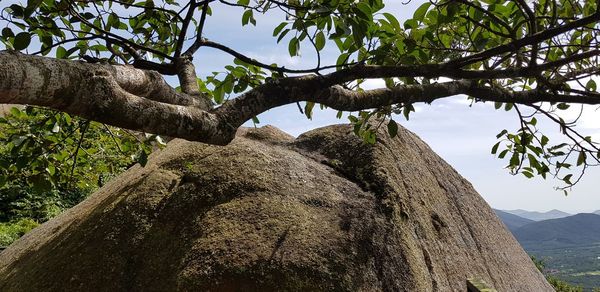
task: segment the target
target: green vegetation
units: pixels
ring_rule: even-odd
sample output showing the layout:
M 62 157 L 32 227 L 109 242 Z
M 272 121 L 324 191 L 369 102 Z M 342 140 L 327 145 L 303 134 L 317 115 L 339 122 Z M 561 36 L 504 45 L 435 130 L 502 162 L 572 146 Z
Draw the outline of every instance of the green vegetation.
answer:
M 28 218 L 22 218 L 12 223 L 0 223 L 0 246 L 7 246 L 17 239 L 22 236 L 29 231 L 40 224 L 32 219 Z
M 585 288 L 588 291 L 600 288 L 600 260 L 599 258 L 600 244 L 591 244 L 584 246 L 570 247 L 551 249 L 526 250 L 536 258 L 544 261 L 544 273 L 549 276 L 549 282 L 551 277 L 555 283 L 560 283 L 561 280 L 567 283 Z
M 499 216 L 511 231 L 521 245 L 532 257 L 536 266 L 546 274 L 549 282 L 555 286 L 559 291 L 569 291 L 567 283 L 580 287 L 586 291 L 600 288 L 600 218 L 597 214 L 583 213 L 560 218 L 538 221 L 533 221 L 511 214 L 496 210 Z M 550 211 L 560 216 L 566 213 L 556 210 Z M 540 215 L 549 215 L 545 213 Z
M 546 278 L 550 284 L 554 287 L 557 292 L 582 292 L 584 287 L 578 286 L 574 286 L 554 276 L 550 275 L 546 275 Z M 544 261 L 538 259 L 534 256 L 530 256 L 535 265 L 541 273 L 546 273 L 546 265 Z
M 32 228 L 80 202 L 109 179 L 137 162 L 144 163 L 157 140 L 155 135 L 142 139 L 143 135 L 131 133 L 120 129 L 72 117 L 67 114 L 30 107 L 24 109 L 14 108 L 4 117 L 0 119 L 0 246 L 6 246 Z

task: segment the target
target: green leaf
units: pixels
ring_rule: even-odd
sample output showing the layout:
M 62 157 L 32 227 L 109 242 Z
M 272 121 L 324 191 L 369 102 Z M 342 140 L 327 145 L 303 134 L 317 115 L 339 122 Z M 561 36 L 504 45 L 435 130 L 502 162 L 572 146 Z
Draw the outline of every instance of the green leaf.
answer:
M 399 22 L 398 21 L 395 16 L 389 13 L 383 13 L 383 15 L 386 19 L 392 26 L 397 33 L 398 33 L 402 31 L 402 29 Z
M 31 36 L 29 33 L 25 32 L 21 32 L 15 36 L 13 46 L 15 50 L 22 50 L 28 47 L 31 41 Z
M 521 173 L 529 179 L 533 178 L 535 176 L 530 172 L 524 171 Z
M 565 110 L 569 108 L 570 106 L 569 104 L 563 103 L 559 103 L 558 105 L 557 103 L 557 108 L 561 110 Z
M 304 112 L 306 116 L 308 119 L 312 119 L 312 113 L 315 103 L 313 102 L 306 102 L 305 109 L 304 107 Z
M 499 159 L 503 159 L 508 153 L 509 151 L 510 150 L 506 149 L 501 152 L 500 153 L 498 156 Z
M 292 30 L 289 29 L 285 29 L 279 36 L 277 39 L 277 43 L 279 43 L 287 34 L 288 33 Z
M 517 167 L 520 163 L 520 159 L 519 154 L 515 152 L 511 157 L 509 163 L 511 167 Z
M 68 57 L 68 53 L 66 49 L 64 47 L 60 46 L 59 46 L 56 51 L 56 58 L 60 59 L 64 59 L 64 58 Z
M 403 107 L 403 114 L 406 120 L 408 121 L 409 119 L 410 112 L 414 112 L 415 111 L 413 105 L 411 104 L 405 104 Z
M 503 130 L 495 136 L 497 137 L 495 138 L 499 138 L 498 139 L 508 133 L 509 132 L 505 129 Z
M 547 136 L 543 135 L 541 139 L 541 146 L 544 146 L 548 144 L 549 140 L 549 138 Z
M 394 120 L 390 120 L 388 124 L 387 125 L 388 132 L 391 138 L 393 138 L 397 136 L 398 131 L 398 127 L 397 123 Z
M 251 20 L 253 17 L 253 10 L 247 10 L 243 13 L 242 18 L 242 25 L 244 26 L 248 24 Z
M 49 174 L 53 176 L 56 173 L 56 169 L 54 165 L 53 164 L 49 164 L 47 168 L 46 169 L 46 170 Z
M 228 75 L 222 83 L 221 85 L 223 88 L 224 93 L 226 93 L 228 94 L 232 92 L 234 84 L 234 77 L 233 79 L 232 75 Z
M 223 102 L 225 93 L 223 86 L 218 85 L 213 92 L 214 99 L 217 104 L 221 104 Z
M 147 151 L 141 150 L 138 157 L 137 162 L 143 167 L 147 164 L 148 160 L 148 153 L 145 152 Z
M 347 63 L 349 58 L 349 54 L 345 53 L 343 53 L 338 56 L 336 63 L 337 66 L 339 66 Z
M 27 3 L 27 9 L 29 10 L 33 10 L 37 8 L 42 2 L 42 0 L 28 0 Z
M 362 136 L 364 141 L 369 144 L 375 144 L 376 142 L 376 133 L 373 131 L 369 129 L 370 130 L 365 130 Z
M 2 35 L 4 38 L 13 37 L 14 35 L 14 34 L 10 28 L 8 27 L 4 27 L 6 28 L 2 29 Z
M 289 54 L 291 57 L 296 56 L 298 55 L 299 47 L 299 40 L 295 37 L 293 37 L 290 41 L 288 45 L 288 48 Z
M 582 151 L 580 151 L 578 156 L 577 163 L 576 165 L 579 166 L 585 163 L 587 157 L 586 152 Z
M 110 27 L 118 28 L 120 23 L 119 16 L 114 12 L 110 14 L 107 20 L 107 21 L 106 25 Z
M 316 49 L 320 51 L 321 50 L 324 48 L 326 40 L 324 35 L 322 31 L 318 32 L 315 39 L 315 43 Z
M 414 12 L 413 19 L 417 20 L 422 22 L 431 4 L 430 2 L 427 2 L 423 4 Z
M 586 86 L 585 86 L 588 91 L 596 91 L 597 87 L 596 82 L 592 79 L 590 79 L 586 84 Z
M 279 35 L 282 30 L 286 27 L 288 23 L 287 22 L 283 22 L 277 26 L 274 30 L 273 32 L 273 36 L 275 36 Z
M 363 2 L 358 2 L 356 8 L 357 6 L 357 9 L 353 11 L 357 14 L 356 15 L 363 19 L 368 21 L 372 21 L 372 14 L 371 8 L 367 3 Z
M 538 125 L 537 124 L 537 119 L 534 117 L 533 116 L 529 122 L 529 124 L 533 125 L 534 126 Z
M 15 107 L 11 107 L 10 110 L 10 114 L 14 117 L 20 117 L 22 115 L 22 111 L 19 108 Z
M 492 148 L 491 153 L 492 154 L 496 154 L 501 142 L 497 142 Z

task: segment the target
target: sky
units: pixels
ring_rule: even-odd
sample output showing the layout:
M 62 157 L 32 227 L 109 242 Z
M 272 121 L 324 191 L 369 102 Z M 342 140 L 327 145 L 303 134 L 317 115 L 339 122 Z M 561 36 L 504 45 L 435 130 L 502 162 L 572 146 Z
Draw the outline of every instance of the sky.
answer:
M 490 152 L 492 147 L 497 142 L 495 135 L 504 129 L 516 130 L 518 126 L 518 118 L 514 112 L 495 111 L 492 104 L 474 104 L 471 108 L 465 96 L 457 96 L 432 103 L 431 105 L 419 104 L 408 122 L 402 117 L 394 118 L 403 126 L 417 134 L 437 153 L 473 184 L 476 189 L 492 207 L 505 210 L 520 209 L 543 211 L 558 209 L 572 213 L 587 212 L 600 209 L 600 168 L 588 170 L 583 180 L 572 189 L 567 196 L 554 188 L 561 185 L 559 180 L 537 178 L 529 179 L 521 175 L 513 176 L 505 167 L 507 163 L 494 157 Z M 257 27 L 241 27 L 241 13 L 234 8 L 226 7 L 215 7 L 213 17 L 207 19 L 206 38 L 223 43 L 265 63 L 276 62 L 289 68 L 309 68 L 314 66 L 314 55 L 302 49 L 302 57 L 290 58 L 287 52 L 287 41 L 277 46 L 275 38 L 271 37 L 272 29 L 284 19 L 281 15 L 257 16 Z M 295 136 L 314 128 L 332 124 L 347 123 L 347 119 L 337 119 L 333 110 L 315 111 L 313 120 L 307 120 L 298 110 L 296 105 L 289 105 L 274 109 L 260 115 L 260 125 L 271 124 Z M 215 70 L 222 68 L 224 63 L 231 62 L 231 57 L 209 49 L 198 51 L 195 57 L 196 68 L 200 71 L 204 68 Z M 582 132 L 600 138 L 600 113 L 593 108 L 586 108 L 586 113 L 579 128 Z M 405 5 L 400 1 L 386 1 L 386 11 L 394 14 L 401 21 L 411 17 L 415 9 L 424 1 L 413 1 Z M 547 135 L 557 140 L 562 139 L 557 126 L 548 121 L 543 121 Z M 325 63 L 335 63 L 337 48 L 327 46 L 323 57 Z M 372 87 L 381 87 L 384 82 L 377 80 L 370 80 L 368 84 Z
M 421 104 L 415 105 L 416 110 L 407 122 L 403 117 L 395 117 L 396 121 L 418 135 L 437 153 L 473 184 L 476 189 L 492 207 L 500 209 L 521 209 L 543 211 L 558 209 L 573 213 L 600 210 L 600 168 L 587 170 L 584 179 L 572 189 L 568 196 L 554 189 L 561 181 L 551 179 L 545 180 L 540 178 L 528 179 L 521 175 L 513 176 L 505 168 L 506 162 L 495 158 L 489 151 L 497 141 L 495 135 L 503 129 L 516 131 L 519 121 L 514 112 L 495 111 L 492 104 L 475 104 L 471 106 L 464 96 L 457 96 L 433 102 L 431 105 Z M 227 45 L 236 50 L 265 63 L 275 62 L 288 68 L 310 68 L 315 66 L 314 54 L 301 48 L 301 57 L 289 58 L 286 40 L 278 45 L 272 35 L 272 29 L 285 19 L 282 14 L 272 13 L 263 16 L 257 15 L 257 26 L 241 26 L 241 9 L 219 5 L 213 7 L 213 16 L 206 20 L 205 38 Z M 313 120 L 306 119 L 295 104 L 274 109 L 260 115 L 260 126 L 270 124 L 296 136 L 311 129 L 333 124 L 348 123 L 347 119 L 335 119 L 336 112 L 329 110 L 315 110 Z M 232 62 L 231 56 L 209 48 L 202 48 L 193 57 L 199 76 L 209 75 L 213 71 L 221 71 L 224 66 Z M 600 139 L 600 112 L 594 108 L 588 107 L 579 128 L 584 133 Z M 404 5 L 402 1 L 388 1 L 384 10 L 393 14 L 401 21 L 411 17 L 414 11 L 423 1 L 412 1 Z M 335 64 L 337 48 L 330 42 L 323 52 L 322 59 L 324 64 Z M 548 121 L 539 121 L 548 136 L 557 140 L 561 139 L 557 126 Z M 380 87 L 384 84 L 379 80 L 368 80 L 368 87 Z M 0 8 L 5 7 L 14 0 L 0 1 Z M 167 78 L 170 83 L 177 82 L 172 78 Z

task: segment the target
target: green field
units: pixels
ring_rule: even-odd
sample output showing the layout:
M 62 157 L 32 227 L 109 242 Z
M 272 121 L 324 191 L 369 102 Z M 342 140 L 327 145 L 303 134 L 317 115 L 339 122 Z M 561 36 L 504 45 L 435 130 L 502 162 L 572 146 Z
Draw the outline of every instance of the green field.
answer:
M 545 262 L 546 273 L 565 281 L 571 284 L 584 287 L 586 291 L 591 291 L 595 288 L 600 288 L 600 243 L 590 245 L 566 248 L 544 249 L 526 249 L 528 253 Z

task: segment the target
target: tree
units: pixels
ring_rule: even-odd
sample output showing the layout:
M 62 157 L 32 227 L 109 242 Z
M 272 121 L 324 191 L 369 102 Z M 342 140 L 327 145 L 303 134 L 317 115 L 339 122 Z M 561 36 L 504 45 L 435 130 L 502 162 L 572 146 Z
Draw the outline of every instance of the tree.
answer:
M 137 162 L 144 165 L 152 148 L 160 147 L 161 139 L 155 135 L 137 135 L 128 131 L 73 117 L 67 114 L 31 107 L 27 107 L 22 110 L 15 107 L 0 117 L 0 248 L 8 245 L 36 226 L 80 202 L 104 183 Z
M 595 73 L 600 69 L 598 62 L 598 23 L 600 16 L 598 1 L 549 1 L 451 0 L 425 2 L 402 25 L 393 14 L 380 12 L 385 7 L 382 0 L 252 0 L 129 1 L 29 0 L 26 5 L 14 4 L 4 8 L 1 15 L 2 41 L 9 50 L 0 54 L 0 102 L 43 106 L 119 127 L 221 145 L 229 143 L 240 125 L 267 110 L 285 104 L 305 102 L 304 113 L 310 118 L 315 103 L 341 111 L 359 111 L 358 116 L 350 116 L 356 132 L 368 142 L 375 142 L 374 125 L 368 120 L 379 119 L 403 112 L 407 119 L 415 103 L 430 103 L 438 99 L 465 93 L 472 102 L 494 102 L 497 108 L 517 112 L 522 126 L 513 133 L 506 130 L 498 134 L 499 141 L 491 151 L 509 162 L 510 171 L 528 176 L 555 174 L 569 186 L 577 182 L 570 170 L 574 165 L 580 168 L 580 178 L 587 167 L 600 162 L 598 143 L 576 131 L 575 122 L 563 119 L 560 114 L 574 104 L 598 105 L 600 96 L 596 91 Z M 206 38 L 204 31 L 213 10 L 224 6 L 239 7 L 242 26 L 257 25 L 255 15 L 277 13 L 284 20 L 272 30 L 278 42 L 287 41 L 290 56 L 299 55 L 301 51 L 314 50 L 317 66 L 307 69 L 287 68 L 245 56 L 240 50 Z M 200 48 L 210 48 L 231 54 L 233 62 L 225 66 L 226 74 L 217 74 L 199 80 L 192 60 Z M 559 124 L 568 142 L 554 144 L 536 127 L 539 116 Z M 339 56 L 335 64 L 322 64 L 321 52 L 327 46 L 338 46 Z M 365 79 L 383 78 L 386 88 L 367 90 L 360 88 Z M 173 89 L 163 77 L 176 75 L 181 87 Z M 390 135 L 395 135 L 397 123 L 390 119 L 387 125 Z M 51 54 L 56 58 L 36 56 Z
M 73 118 L 68 115 L 29 107 L 24 110 L 12 108 L 10 112 L 0 119 L 0 223 L 13 221 L 23 218 L 30 218 L 39 222 L 45 221 L 55 216 L 65 209 L 72 207 L 111 178 L 137 162 L 144 163 L 153 147 L 157 146 L 154 135 L 143 139 L 121 129 L 111 128 L 98 123 Z
M 583 291 L 583 288 L 579 286 L 574 286 L 553 276 L 549 275 L 544 275 L 550 284 L 556 291 L 561 292 L 579 292 Z M 531 258 L 536 267 L 541 273 L 545 273 L 545 265 L 544 261 L 533 256 Z

